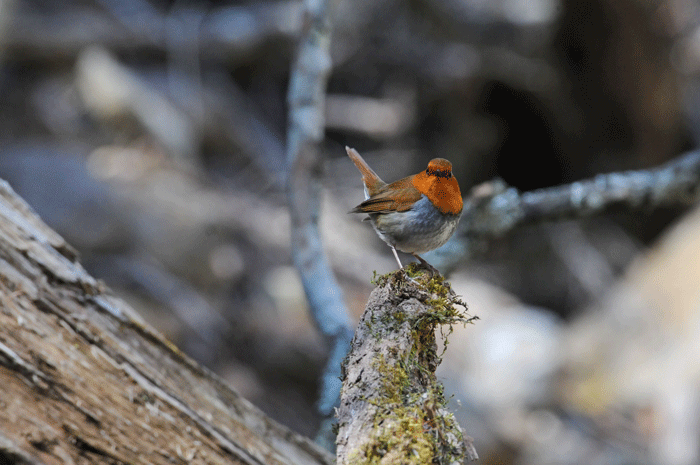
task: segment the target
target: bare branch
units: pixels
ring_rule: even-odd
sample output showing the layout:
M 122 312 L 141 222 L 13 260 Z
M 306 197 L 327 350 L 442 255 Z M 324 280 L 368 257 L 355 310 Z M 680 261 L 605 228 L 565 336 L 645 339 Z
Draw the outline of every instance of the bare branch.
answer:
M 330 40 L 330 23 L 328 13 L 328 1 L 305 0 L 306 29 L 299 45 L 298 55 L 292 69 L 288 94 L 289 113 L 287 143 L 287 158 L 289 175 L 288 194 L 292 224 L 292 252 L 294 263 L 299 271 L 315 322 L 324 336 L 329 340 L 331 347 L 330 355 L 323 375 L 322 388 L 318 408 L 323 415 L 329 416 L 337 402 L 340 390 L 340 364 L 348 349 L 352 331 L 342 292 L 336 281 L 322 246 L 318 222 L 320 202 L 320 161 L 317 147 L 323 136 L 324 124 L 325 88 L 331 65 L 329 50 Z
M 485 246 L 485 241 L 502 235 L 523 224 L 594 215 L 615 207 L 638 208 L 656 208 L 668 205 L 689 205 L 696 202 L 700 193 L 700 151 L 691 151 L 655 169 L 630 171 L 618 173 L 600 174 L 591 179 L 579 181 L 569 184 L 522 193 L 499 180 L 477 186 L 465 201 L 463 214 L 458 231 L 454 238 L 439 251 L 434 252 L 433 259 L 441 267 L 449 268 L 466 259 Z

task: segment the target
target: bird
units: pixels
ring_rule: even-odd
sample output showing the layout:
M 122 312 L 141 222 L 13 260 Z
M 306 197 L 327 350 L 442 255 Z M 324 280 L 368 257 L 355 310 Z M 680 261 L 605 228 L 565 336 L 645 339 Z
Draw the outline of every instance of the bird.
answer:
M 418 255 L 437 248 L 445 244 L 455 231 L 463 209 L 463 202 L 458 182 L 452 173 L 452 165 L 448 160 L 441 158 L 432 159 L 425 170 L 389 184 L 385 183 L 372 169 L 355 149 L 346 146 L 346 152 L 361 173 L 364 186 L 365 200 L 348 213 L 365 213 L 369 215 L 365 220 L 369 220 L 378 236 L 390 247 L 400 268 L 404 268 L 396 250 L 411 254 L 432 271 L 436 269 Z

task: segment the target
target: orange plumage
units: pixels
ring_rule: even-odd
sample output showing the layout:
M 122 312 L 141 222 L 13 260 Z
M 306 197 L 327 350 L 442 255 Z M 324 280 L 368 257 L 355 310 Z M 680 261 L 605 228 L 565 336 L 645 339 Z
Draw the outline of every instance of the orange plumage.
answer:
M 356 150 L 346 147 L 346 151 L 361 173 L 365 189 L 366 200 L 350 211 L 356 213 L 367 213 L 377 234 L 390 246 L 400 267 L 402 266 L 396 250 L 411 253 L 423 263 L 427 264 L 418 254 L 432 250 L 444 244 L 455 231 L 463 207 L 463 203 L 458 183 L 452 174 L 452 165 L 448 160 L 437 158 L 430 161 L 425 171 L 387 184 L 373 171 Z

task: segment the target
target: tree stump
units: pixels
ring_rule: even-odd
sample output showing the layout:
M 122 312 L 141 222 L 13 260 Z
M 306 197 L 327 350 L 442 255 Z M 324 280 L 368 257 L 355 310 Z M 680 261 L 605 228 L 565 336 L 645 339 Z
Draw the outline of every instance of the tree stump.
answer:
M 470 318 L 456 306 L 466 307 L 440 275 L 432 276 L 412 264 L 405 270 L 399 270 L 378 280 L 378 287 L 373 291 L 357 329 L 343 371 L 343 387 L 338 415 L 337 464 L 453 464 L 477 457 L 470 438 L 466 437 L 454 417 L 447 409 L 442 386 L 435 377 L 435 371 L 441 360 L 436 341 L 436 327 L 471 322 L 475 317 Z

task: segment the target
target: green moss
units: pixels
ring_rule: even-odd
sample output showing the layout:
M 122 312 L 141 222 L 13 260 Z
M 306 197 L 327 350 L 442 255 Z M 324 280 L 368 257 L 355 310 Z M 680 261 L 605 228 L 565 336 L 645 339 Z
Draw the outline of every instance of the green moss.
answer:
M 359 464 L 430 464 L 438 455 L 449 463 L 462 460 L 459 450 L 445 438 L 449 437 L 461 439 L 461 432 L 451 414 L 446 414 L 444 388 L 436 379 L 434 372 L 443 354 L 437 354 L 436 330 L 439 326 L 445 348 L 454 323 L 471 323 L 476 317 L 468 317 L 465 312 L 466 306 L 452 291 L 449 283 L 439 274 L 432 274 L 414 262 L 400 270 L 372 279 L 379 286 L 391 285 L 399 296 L 406 286 L 417 286 L 419 292 L 409 291 L 432 309 L 410 322 L 413 344 L 407 354 L 390 353 L 391 358 L 402 362 L 388 364 L 383 354 L 377 354 L 372 365 L 382 376 L 381 389 L 365 400 L 376 407 L 372 436 L 350 461 Z M 377 338 L 382 336 L 380 328 L 394 327 L 406 323 L 410 316 L 402 311 L 383 314 L 380 322 L 373 317 L 364 322 Z M 443 325 L 448 327 L 447 331 L 443 331 Z M 376 324 L 376 332 L 372 327 Z
M 381 287 L 385 286 L 390 277 L 395 273 L 391 272 L 383 275 L 377 275 L 377 273 L 375 269 L 373 272 L 373 277 L 370 282 L 375 285 Z
M 419 263 L 415 262 L 411 262 L 403 269 L 406 275 L 411 278 L 416 278 L 425 274 L 425 270 L 421 268 Z
M 352 457 L 351 463 L 363 464 L 430 464 L 437 455 L 449 456 L 450 452 L 443 440 L 446 431 L 461 436 L 461 431 L 435 413 L 446 405 L 443 391 L 443 387 L 437 380 L 434 373 L 418 362 L 424 355 L 420 351 L 426 348 L 413 346 L 406 359 L 406 363 L 388 364 L 382 354 L 377 355 L 373 363 L 374 368 L 383 375 L 381 389 L 367 401 L 377 408 L 373 427 L 374 435 L 367 440 L 367 445 Z M 417 377 L 410 374 L 421 371 L 428 383 L 416 383 Z M 457 451 L 453 451 L 455 461 L 461 460 Z
M 407 465 L 431 463 L 436 451 L 435 436 L 425 427 L 426 421 L 422 399 L 428 394 L 419 392 L 411 386 L 409 373 L 403 363 L 389 364 L 382 355 L 377 355 L 373 365 L 384 376 L 381 388 L 370 401 L 377 409 L 373 427 L 374 435 L 368 439 L 366 447 L 356 453 L 350 462 L 360 464 L 398 463 Z

